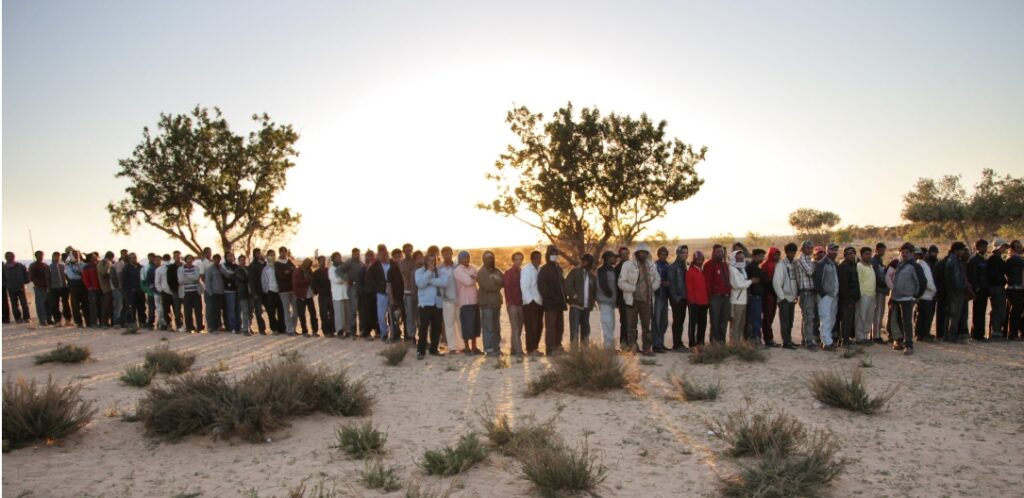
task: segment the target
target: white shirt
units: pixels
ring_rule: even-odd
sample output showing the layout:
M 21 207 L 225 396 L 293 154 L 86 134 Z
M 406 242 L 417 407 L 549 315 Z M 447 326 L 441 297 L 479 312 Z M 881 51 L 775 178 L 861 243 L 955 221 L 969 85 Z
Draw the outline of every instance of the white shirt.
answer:
M 262 272 L 261 279 L 264 289 L 268 292 L 278 292 L 279 290 L 273 263 L 267 263 Z
M 925 300 L 934 300 L 937 289 L 930 266 L 924 260 L 916 260 L 917 264 L 921 267 L 925 275 L 927 284 L 926 290 L 922 295 L 920 299 Z
M 590 297 L 589 294 L 589 289 L 590 271 L 584 272 L 583 293 L 583 300 L 582 302 L 585 309 L 589 305 L 589 301 Z
M 539 269 L 534 267 L 532 264 L 528 264 L 523 267 L 521 274 L 521 281 L 520 283 L 523 301 L 524 305 L 534 302 L 539 305 L 543 304 L 539 291 L 537 277 L 538 279 Z

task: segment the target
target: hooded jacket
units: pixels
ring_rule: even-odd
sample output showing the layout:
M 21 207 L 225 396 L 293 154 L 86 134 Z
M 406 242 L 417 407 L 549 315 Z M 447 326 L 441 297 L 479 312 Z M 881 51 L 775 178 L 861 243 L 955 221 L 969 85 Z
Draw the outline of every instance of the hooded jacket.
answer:
M 963 266 L 957 256 L 951 255 L 947 259 L 943 273 L 944 277 L 944 285 L 947 295 L 954 296 L 962 296 L 966 294 L 968 284 Z
M 892 290 L 892 297 L 894 301 L 910 301 L 918 299 L 927 289 L 927 282 L 922 268 L 914 260 L 900 261 L 893 273 Z
M 478 269 L 477 276 L 477 283 L 479 287 L 478 302 L 481 307 L 496 308 L 500 308 L 503 303 L 501 291 L 504 285 L 503 272 L 496 267 L 488 268 L 485 264 Z
M 848 261 L 844 260 L 837 268 L 838 284 L 839 282 L 838 293 L 839 301 L 844 304 L 849 304 L 856 303 L 860 298 L 860 289 L 859 278 L 856 261 Z
M 640 276 L 640 264 L 644 265 L 651 290 L 652 303 L 653 301 L 654 293 L 657 289 L 660 282 L 656 266 L 652 260 L 648 257 L 644 263 L 640 263 L 636 256 L 636 252 L 645 251 L 649 253 L 646 244 L 640 243 L 634 252 L 633 257 L 621 265 L 618 282 L 618 287 L 622 292 L 622 299 L 626 306 L 633 306 L 634 302 L 634 295 L 637 289 L 638 280 Z
M 780 301 L 786 301 L 791 303 L 796 302 L 798 294 L 798 284 L 796 279 L 797 263 L 795 260 L 791 261 L 784 257 L 775 267 L 772 279 L 772 286 L 776 295 Z
M 926 262 L 919 260 L 917 262 L 921 269 L 925 278 L 926 286 L 925 292 L 919 297 L 923 300 L 934 300 L 938 291 L 939 286 L 935 276 L 933 277 L 932 267 Z M 935 273 L 937 273 L 938 278 L 943 278 L 941 270 Z M 944 271 L 946 261 L 944 259 L 942 266 Z
M 827 256 L 814 265 L 813 279 L 816 293 L 821 297 L 830 296 L 834 298 L 838 296 L 839 287 L 838 272 L 837 266 L 832 259 Z
M 603 265 L 598 268 L 597 275 L 598 287 L 596 301 L 604 305 L 613 306 L 617 305 L 618 291 L 616 272 L 616 268 L 610 265 Z
M 748 278 L 746 270 L 746 263 L 736 263 L 736 254 L 743 252 L 738 250 L 730 253 L 728 257 L 729 269 L 729 280 L 731 288 L 730 295 L 730 303 L 734 305 L 746 305 L 748 296 L 748 289 L 753 282 Z
M 670 301 L 676 303 L 686 300 L 687 298 L 686 276 L 687 270 L 685 262 L 677 256 L 676 260 L 670 265 L 667 271 L 667 276 L 669 283 L 668 289 Z

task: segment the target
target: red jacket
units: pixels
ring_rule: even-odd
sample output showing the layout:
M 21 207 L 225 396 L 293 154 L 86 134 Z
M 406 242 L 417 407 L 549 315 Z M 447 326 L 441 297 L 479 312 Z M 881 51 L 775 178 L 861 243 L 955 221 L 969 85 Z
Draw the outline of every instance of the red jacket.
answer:
M 100 290 L 100 285 L 96 265 L 94 264 L 86 264 L 82 272 L 82 281 L 87 290 Z
M 506 304 L 510 306 L 522 306 L 522 291 L 520 286 L 521 280 L 521 268 L 513 265 L 504 273 L 503 280 L 504 291 Z
M 687 299 L 690 304 L 701 305 L 709 305 L 709 300 L 707 284 L 703 271 L 698 267 L 691 265 L 686 274 L 685 279 L 687 294 Z
M 292 273 L 292 289 L 296 299 L 306 299 L 309 288 L 313 278 L 306 279 L 301 268 L 297 268 Z
M 727 263 L 723 261 L 716 262 L 712 259 L 705 262 L 703 269 L 704 274 L 707 284 L 707 288 L 709 296 L 720 295 L 728 296 L 731 291 L 731 287 L 729 283 L 729 273 Z

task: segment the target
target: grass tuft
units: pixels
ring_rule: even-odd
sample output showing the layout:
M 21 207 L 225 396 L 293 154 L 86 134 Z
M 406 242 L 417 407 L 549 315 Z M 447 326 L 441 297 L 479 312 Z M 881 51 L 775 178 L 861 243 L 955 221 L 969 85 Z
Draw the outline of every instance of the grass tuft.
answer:
M 61 345 L 50 351 L 40 355 L 35 356 L 34 361 L 36 365 L 54 362 L 55 363 L 79 363 L 88 359 L 91 355 L 91 351 L 87 347 L 83 347 L 72 344 Z
M 556 497 L 568 493 L 574 494 L 591 491 L 603 482 L 607 474 L 607 469 L 590 450 L 585 439 L 579 449 L 570 448 L 562 444 L 548 444 L 527 448 L 520 457 L 522 475 L 533 484 L 543 497 Z
M 449 476 L 458 474 L 470 468 L 485 459 L 487 455 L 487 449 L 480 441 L 476 433 L 470 433 L 460 437 L 459 441 L 454 447 L 446 446 L 438 450 L 427 450 L 419 463 L 420 468 L 429 475 Z
M 156 374 L 156 369 L 143 365 L 134 365 L 126 367 L 119 379 L 124 384 L 135 387 L 144 387 L 149 385 Z
M 155 370 L 159 373 L 168 374 L 180 374 L 189 371 L 196 359 L 195 355 L 190 353 L 181 353 L 177 351 L 170 350 L 168 345 L 161 345 L 145 353 L 145 357 L 144 366 Z
M 749 455 L 760 456 L 772 453 L 781 457 L 788 456 L 806 440 L 807 432 L 802 423 L 794 417 L 784 412 L 773 410 L 766 406 L 762 408 L 747 406 L 746 408 L 727 413 L 722 421 L 713 421 L 708 423 L 709 428 L 730 445 L 728 452 L 731 456 L 742 456 Z
M 724 497 L 790 497 L 819 496 L 823 494 L 823 490 L 843 472 L 848 464 L 847 459 L 837 459 L 838 444 L 831 434 L 819 431 L 811 435 L 802 449 L 795 453 L 785 455 L 772 451 L 760 458 L 754 465 L 741 466 L 739 474 L 721 481 L 721 490 Z
M 408 353 L 409 349 L 408 345 L 403 342 L 401 343 L 394 344 L 387 347 L 379 353 L 385 359 L 385 363 L 390 366 L 397 366 L 404 360 Z
M 693 349 L 690 355 L 690 362 L 694 364 L 718 364 L 723 362 L 730 357 L 735 357 L 745 362 L 763 362 L 767 360 L 767 354 L 755 344 L 748 341 L 739 341 L 741 342 L 728 344 L 714 343 Z
M 849 359 L 859 355 L 864 355 L 865 351 L 863 347 L 857 346 L 858 347 L 845 348 L 842 355 L 842 358 Z
M 669 380 L 675 389 L 675 393 L 678 398 L 684 401 L 715 401 L 721 392 L 722 388 L 720 383 L 714 383 L 700 384 L 682 376 L 670 376 Z
M 565 391 L 574 391 L 597 392 L 626 388 L 640 380 L 640 373 L 632 359 L 621 356 L 612 350 L 596 347 L 589 346 L 570 349 L 565 353 L 552 358 L 552 369 L 543 373 L 540 377 L 527 384 L 527 395 L 534 396 L 552 388 Z
M 82 399 L 80 395 L 81 385 L 60 386 L 50 377 L 44 385 L 38 385 L 35 380 L 29 381 L 22 378 L 4 383 L 2 391 L 2 438 L 5 451 L 22 447 L 35 440 L 44 440 L 48 442 L 62 438 L 76 432 L 91 421 L 96 412 L 91 403 Z
M 352 458 L 362 459 L 372 455 L 381 455 L 384 451 L 384 446 L 387 440 L 387 434 L 379 431 L 368 421 L 360 425 L 351 424 L 336 428 L 336 437 L 337 443 L 331 447 L 341 450 Z
M 543 446 L 559 439 L 555 429 L 555 423 L 557 419 L 557 414 L 544 422 L 539 422 L 532 416 L 525 416 L 514 428 L 508 413 L 494 414 L 492 410 L 486 408 L 477 414 L 485 435 L 493 448 L 505 455 L 519 457 L 525 452 L 537 447 Z
M 376 459 L 367 462 L 360 476 L 359 481 L 362 485 L 368 489 L 380 489 L 385 492 L 391 492 L 402 488 L 403 484 L 396 474 L 396 470 L 392 467 L 385 467 L 380 459 Z
M 854 367 L 851 376 L 848 378 L 835 372 L 816 372 L 809 383 L 813 396 L 819 401 L 827 405 L 852 411 L 860 412 L 869 415 L 873 415 L 883 410 L 897 391 L 897 387 L 893 386 L 888 387 L 882 394 L 875 396 L 869 395 L 864 386 L 860 367 Z

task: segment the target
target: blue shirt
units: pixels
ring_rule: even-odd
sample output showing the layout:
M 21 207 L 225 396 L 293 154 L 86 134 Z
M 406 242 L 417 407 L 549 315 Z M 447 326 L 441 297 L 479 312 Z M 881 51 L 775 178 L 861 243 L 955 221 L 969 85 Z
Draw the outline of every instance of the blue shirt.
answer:
M 448 286 L 449 276 L 437 270 L 433 271 L 420 267 L 415 272 L 415 282 L 417 286 L 418 307 L 427 307 L 431 306 L 439 308 L 442 307 L 442 300 L 444 289 Z
M 69 280 L 81 280 L 83 267 L 82 263 L 78 262 L 69 262 L 65 266 L 65 274 Z
M 667 261 L 657 260 L 655 263 L 658 275 L 658 286 L 655 292 L 655 297 L 665 298 L 669 298 L 669 287 L 663 287 L 661 282 L 668 280 L 668 271 L 671 264 Z

